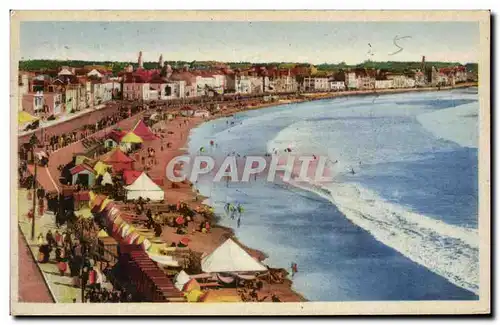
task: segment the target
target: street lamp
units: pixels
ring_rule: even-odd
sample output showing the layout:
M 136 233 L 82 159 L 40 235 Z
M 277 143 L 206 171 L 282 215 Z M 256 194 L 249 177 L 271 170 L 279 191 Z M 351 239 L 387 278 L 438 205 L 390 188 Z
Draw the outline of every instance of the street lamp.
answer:
M 33 202 L 33 206 L 32 210 L 33 214 L 32 220 L 31 235 L 31 240 L 35 240 L 35 227 L 36 207 L 36 203 L 37 197 L 36 199 L 37 177 L 37 164 L 35 156 L 35 149 L 36 145 L 38 142 L 38 140 L 34 132 L 30 138 L 29 142 L 32 154 L 32 156 L 34 167 L 33 189 L 33 197 L 32 195 Z

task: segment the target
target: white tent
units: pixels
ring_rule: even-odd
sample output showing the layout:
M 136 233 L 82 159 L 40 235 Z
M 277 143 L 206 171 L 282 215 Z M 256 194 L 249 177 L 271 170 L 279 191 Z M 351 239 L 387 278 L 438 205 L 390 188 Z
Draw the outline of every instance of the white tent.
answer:
M 186 283 L 190 281 L 191 277 L 183 270 L 180 272 L 179 272 L 175 278 L 174 285 L 178 290 L 182 291 L 183 288 Z
M 111 175 L 110 176 L 109 172 L 106 172 L 103 176 L 103 178 L 101 182 L 101 186 L 102 184 L 103 186 L 107 184 L 113 185 L 113 183 Z
M 252 257 L 230 238 L 226 241 L 214 251 L 210 254 L 203 258 L 201 264 L 203 272 L 211 273 L 216 272 L 258 272 L 267 271 L 266 267 Z
M 148 254 L 149 257 L 155 262 L 159 264 L 167 266 L 178 267 L 179 265 L 178 261 L 175 261 L 172 256 L 168 256 L 156 255 Z
M 144 199 L 148 198 L 153 201 L 160 201 L 164 200 L 164 191 L 156 184 L 143 172 L 133 183 L 125 187 L 127 194 L 127 200 L 134 200 L 140 197 Z

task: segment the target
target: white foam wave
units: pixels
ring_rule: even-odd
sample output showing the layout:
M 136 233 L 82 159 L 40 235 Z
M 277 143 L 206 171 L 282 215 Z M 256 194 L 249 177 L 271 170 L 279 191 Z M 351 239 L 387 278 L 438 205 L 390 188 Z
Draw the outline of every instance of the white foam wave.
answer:
M 312 191 L 326 199 L 330 200 L 347 218 L 370 233 L 378 240 L 386 245 L 395 249 L 407 257 L 448 280 L 454 284 L 477 294 L 479 290 L 478 234 L 476 230 L 447 224 L 420 214 L 414 213 L 394 204 L 384 201 L 373 192 L 352 183 L 332 183 L 327 186 L 317 186 L 313 184 L 298 183 L 290 181 L 292 185 L 307 190 Z

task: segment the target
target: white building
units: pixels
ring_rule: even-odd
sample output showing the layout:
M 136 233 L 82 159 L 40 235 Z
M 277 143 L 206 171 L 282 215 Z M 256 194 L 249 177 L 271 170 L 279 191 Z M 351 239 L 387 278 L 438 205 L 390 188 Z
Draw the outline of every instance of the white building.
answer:
M 250 93 L 263 93 L 264 91 L 264 87 L 263 78 L 259 76 L 249 76 L 247 77 L 250 83 Z
M 397 88 L 411 88 L 415 87 L 415 79 L 414 79 L 402 74 L 397 74 L 399 75 L 394 75 L 390 77 L 393 80 L 394 86 L 392 87 Z
M 358 85 L 358 83 L 355 72 L 349 72 L 347 73 L 346 74 L 346 80 L 347 88 L 350 89 L 357 89 Z
M 375 88 L 378 89 L 388 89 L 393 88 L 394 85 L 393 80 L 375 80 Z
M 19 79 L 18 86 L 18 110 L 21 111 L 23 110 L 22 103 L 23 99 L 23 95 L 28 94 L 29 90 L 29 78 L 27 74 L 22 74 L 17 78 Z
M 303 84 L 302 89 L 305 91 L 326 91 L 330 90 L 330 85 L 329 81 L 327 77 L 305 77 L 303 81 Z
M 237 77 L 235 81 L 235 92 L 239 94 L 247 94 L 251 93 L 252 89 L 252 84 L 251 80 L 247 77 L 245 76 L 241 77 Z
M 278 93 L 285 92 L 296 92 L 298 88 L 298 86 L 297 82 L 295 78 L 291 76 L 281 76 L 274 79 L 272 84 L 274 88 L 274 91 Z
M 214 93 L 223 94 L 224 92 L 225 83 L 226 79 L 225 75 L 217 75 L 219 74 L 208 75 L 208 74 L 203 76 L 196 76 L 196 84 L 197 96 L 202 96 L 209 95 Z
M 124 83 L 123 86 L 123 98 L 127 100 L 149 100 L 150 98 L 150 84 L 148 83 Z
M 330 83 L 330 90 L 333 91 L 344 91 L 346 87 L 345 86 L 345 82 L 343 81 L 337 81 L 331 80 Z
M 153 83 L 150 84 L 152 89 L 158 90 L 158 100 L 168 100 L 173 99 L 184 98 L 185 94 L 185 85 L 186 83 L 183 79 L 178 81 L 165 81 Z
M 102 103 L 104 103 L 112 100 L 113 97 L 114 85 L 113 81 L 107 81 L 103 83 L 103 96 Z

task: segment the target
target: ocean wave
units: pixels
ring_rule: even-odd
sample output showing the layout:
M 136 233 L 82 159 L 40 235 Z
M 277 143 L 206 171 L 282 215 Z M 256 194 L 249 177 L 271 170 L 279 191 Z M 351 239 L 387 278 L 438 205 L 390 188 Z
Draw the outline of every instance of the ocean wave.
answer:
M 375 238 L 384 244 L 395 249 L 405 256 L 458 286 L 477 294 L 479 290 L 479 277 L 478 246 L 479 240 L 477 230 L 450 225 L 423 215 L 412 212 L 394 204 L 385 201 L 373 192 L 353 183 L 332 183 L 328 185 L 321 185 L 298 183 L 291 180 L 290 184 L 299 188 L 313 192 L 333 203 L 349 220 L 367 231 Z

